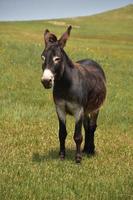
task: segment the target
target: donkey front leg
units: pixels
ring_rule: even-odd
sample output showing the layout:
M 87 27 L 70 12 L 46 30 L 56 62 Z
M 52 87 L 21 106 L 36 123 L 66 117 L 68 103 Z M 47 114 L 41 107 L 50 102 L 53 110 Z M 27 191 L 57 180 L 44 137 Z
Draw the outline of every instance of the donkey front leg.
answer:
M 82 113 L 78 113 L 78 119 L 76 116 L 75 129 L 74 136 L 74 140 L 76 144 L 76 153 L 75 160 L 76 158 L 76 163 L 80 163 L 82 158 L 81 149 L 81 144 L 83 139 L 82 136 L 82 131 L 81 133 L 82 129 L 82 115 L 83 117 Z
M 59 124 L 59 135 L 60 149 L 59 154 L 62 161 L 65 157 L 65 140 L 67 135 L 66 126 L 66 114 L 65 109 L 63 104 L 59 105 L 61 104 L 57 104 L 56 107 L 56 111 L 58 116 Z
M 59 118 L 59 135 L 60 147 L 59 156 L 60 154 L 60 158 L 62 161 L 65 157 L 65 140 L 67 135 L 66 126 L 65 122 L 63 121 Z

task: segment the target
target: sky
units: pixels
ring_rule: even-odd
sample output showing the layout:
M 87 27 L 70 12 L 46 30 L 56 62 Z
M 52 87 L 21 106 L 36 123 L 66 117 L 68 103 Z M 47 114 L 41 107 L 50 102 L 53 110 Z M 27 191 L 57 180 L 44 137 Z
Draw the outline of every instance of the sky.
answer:
M 0 0 L 0 21 L 4 21 L 29 20 L 46 19 L 63 18 L 70 17 L 83 16 L 90 15 L 117 8 L 133 3 L 133 0 Z

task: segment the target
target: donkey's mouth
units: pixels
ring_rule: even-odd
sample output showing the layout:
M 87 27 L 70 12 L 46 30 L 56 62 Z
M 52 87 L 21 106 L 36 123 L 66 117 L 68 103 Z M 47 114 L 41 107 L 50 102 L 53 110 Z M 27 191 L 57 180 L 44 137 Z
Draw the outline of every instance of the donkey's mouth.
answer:
M 41 80 L 41 82 L 43 85 L 45 89 L 49 89 L 52 88 L 52 84 L 53 86 L 52 82 L 48 82 L 48 81 Z
M 52 87 L 52 85 L 48 85 L 43 87 L 45 87 L 45 89 L 51 89 Z

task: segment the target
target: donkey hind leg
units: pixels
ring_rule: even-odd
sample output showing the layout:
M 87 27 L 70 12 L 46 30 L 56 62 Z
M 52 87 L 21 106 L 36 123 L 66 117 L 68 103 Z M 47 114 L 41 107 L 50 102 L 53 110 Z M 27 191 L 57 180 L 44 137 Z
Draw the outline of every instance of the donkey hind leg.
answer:
M 85 116 L 83 121 L 85 132 L 85 142 L 83 152 L 88 153 L 86 154 L 91 154 L 91 155 L 95 154 L 95 148 L 94 139 L 94 135 L 97 125 L 97 120 L 99 112 L 100 111 L 98 111 L 91 113 L 89 118 L 89 116 Z

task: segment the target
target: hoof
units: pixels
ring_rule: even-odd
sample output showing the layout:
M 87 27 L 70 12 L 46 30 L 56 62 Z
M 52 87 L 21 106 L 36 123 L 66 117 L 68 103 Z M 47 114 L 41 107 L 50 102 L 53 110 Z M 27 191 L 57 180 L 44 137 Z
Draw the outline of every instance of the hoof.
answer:
M 79 153 L 77 156 L 76 154 L 75 160 L 77 164 L 80 164 L 82 159 L 82 157 Z
M 82 152 L 87 154 L 88 155 L 95 155 L 95 149 L 93 148 L 84 148 Z
M 59 154 L 60 160 L 64 160 L 65 158 L 65 152 L 59 152 Z

